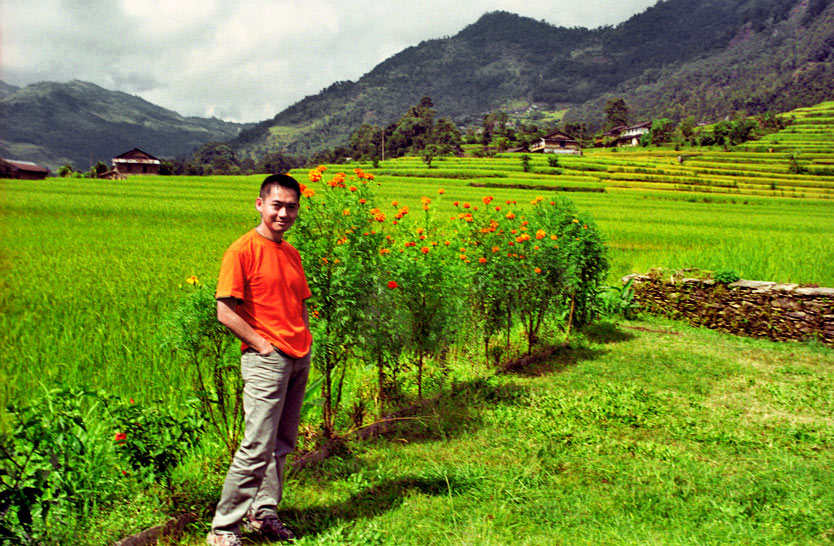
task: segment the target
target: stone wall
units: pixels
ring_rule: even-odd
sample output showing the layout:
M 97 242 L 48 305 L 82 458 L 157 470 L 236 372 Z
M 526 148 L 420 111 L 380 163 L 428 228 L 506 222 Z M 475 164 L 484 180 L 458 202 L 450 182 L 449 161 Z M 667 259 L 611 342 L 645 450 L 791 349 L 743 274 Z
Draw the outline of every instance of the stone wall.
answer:
M 653 270 L 647 275 L 634 274 L 623 278 L 624 284 L 632 278 L 636 302 L 646 311 L 733 334 L 777 340 L 797 340 L 815 339 L 834 348 L 834 289 L 769 282 L 742 280 L 724 285 L 700 274 L 695 270 L 671 271 Z

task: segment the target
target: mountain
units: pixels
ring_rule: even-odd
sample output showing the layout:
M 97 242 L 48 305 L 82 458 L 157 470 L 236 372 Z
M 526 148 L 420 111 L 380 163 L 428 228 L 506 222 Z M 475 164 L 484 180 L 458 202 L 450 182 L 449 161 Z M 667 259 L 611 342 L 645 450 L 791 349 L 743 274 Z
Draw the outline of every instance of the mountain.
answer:
M 110 91 L 90 83 L 75 80 L 67 83 L 42 82 L 19 88 L 5 84 L 1 85 L 2 92 L 11 91 L 0 99 L 0 156 L 36 162 L 56 171 L 61 165 L 71 163 L 76 169 L 85 170 L 99 160 L 109 164 L 113 156 L 137 147 L 161 159 L 165 159 L 192 153 L 194 149 L 207 142 L 233 139 L 248 125 L 227 122 L 214 118 L 184 117 L 177 113 L 152 104 L 138 97 L 117 91 Z
M 423 96 L 430 96 L 439 116 L 450 116 L 457 124 L 477 124 L 485 113 L 501 108 L 535 105 L 541 109 L 568 110 L 565 119 L 600 126 L 606 97 L 624 96 L 634 119 L 662 116 L 713 119 L 741 109 L 753 114 L 772 109 L 786 110 L 834 97 L 834 0 L 664 0 L 616 27 L 567 29 L 505 12 L 488 13 L 453 37 L 422 42 L 389 58 L 357 81 L 337 82 L 315 96 L 307 97 L 268 120 L 246 130 L 230 143 L 239 156 L 258 157 L 273 151 L 304 155 L 346 144 L 350 133 L 365 122 L 386 127 Z
M 0 81 L 0 98 L 2 98 L 10 94 L 11 94 L 20 89 L 19 87 Z

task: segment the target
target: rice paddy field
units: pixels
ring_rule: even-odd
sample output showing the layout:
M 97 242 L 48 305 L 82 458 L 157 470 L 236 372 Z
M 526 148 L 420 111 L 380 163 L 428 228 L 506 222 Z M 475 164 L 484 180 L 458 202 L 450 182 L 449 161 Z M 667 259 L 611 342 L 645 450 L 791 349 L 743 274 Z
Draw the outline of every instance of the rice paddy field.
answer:
M 231 177 L 134 177 L 124 181 L 52 178 L 41 181 L 0 180 L 0 235 L 3 241 L 0 274 L 0 402 L 15 399 L 49 381 L 110 386 L 127 391 L 153 389 L 157 398 L 177 397 L 182 390 L 181 375 L 155 341 L 161 319 L 182 296 L 186 277 L 193 275 L 211 281 L 216 276 L 223 251 L 235 238 L 256 224 L 258 217 L 253 204 L 262 175 Z M 834 286 L 834 173 L 834 150 L 831 133 L 820 133 L 834 118 L 834 102 L 797 112 L 797 122 L 786 129 L 785 135 L 827 138 L 828 147 L 794 148 L 762 152 L 695 149 L 680 151 L 658 148 L 589 150 L 582 156 L 559 156 L 555 168 L 545 156 L 532 155 L 526 173 L 520 154 L 507 154 L 493 158 L 437 158 L 430 169 L 418 158 L 401 158 L 361 167 L 376 176 L 378 203 L 384 208 L 395 200 L 419 211 L 420 196 L 431 196 L 437 217 L 454 214 L 453 201 L 479 203 L 484 195 L 525 204 L 539 195 L 566 194 L 580 210 L 592 213 L 608 244 L 611 267 L 608 283 L 616 285 L 624 274 L 658 268 L 735 269 L 743 278 Z M 331 165 L 329 173 L 356 167 Z M 292 173 L 306 182 L 306 170 Z M 797 161 L 805 172 L 790 172 Z M 769 140 L 785 142 L 778 133 Z

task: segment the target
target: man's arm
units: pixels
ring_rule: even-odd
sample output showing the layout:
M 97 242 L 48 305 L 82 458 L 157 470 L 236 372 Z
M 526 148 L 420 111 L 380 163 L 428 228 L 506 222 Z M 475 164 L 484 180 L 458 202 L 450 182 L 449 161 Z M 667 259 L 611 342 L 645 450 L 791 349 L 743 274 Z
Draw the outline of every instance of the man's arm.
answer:
M 239 339 L 264 356 L 272 352 L 274 348 L 270 343 L 253 329 L 248 323 L 244 321 L 236 311 L 237 301 L 233 296 L 228 298 L 219 298 L 217 301 L 217 319 L 225 326 Z

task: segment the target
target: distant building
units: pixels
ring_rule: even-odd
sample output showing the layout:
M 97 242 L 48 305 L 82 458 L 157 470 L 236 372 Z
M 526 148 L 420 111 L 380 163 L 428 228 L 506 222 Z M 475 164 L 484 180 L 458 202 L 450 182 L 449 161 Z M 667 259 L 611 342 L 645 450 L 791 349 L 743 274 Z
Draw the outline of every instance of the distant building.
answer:
M 31 162 L 7 159 L 0 159 L 0 178 L 9 178 L 35 180 L 43 179 L 51 172 L 46 168 Z
M 531 142 L 528 147 L 530 152 L 537 153 L 577 154 L 581 155 L 582 151 L 579 142 L 573 139 L 561 131 L 554 131 L 536 141 Z
M 595 146 L 639 146 L 642 135 L 647 133 L 651 130 L 652 122 L 650 121 L 630 126 L 617 126 L 604 133 L 602 138 L 597 138 L 595 142 Z
M 117 156 L 112 159 L 112 170 L 102 174 L 99 178 L 122 179 L 125 175 L 140 174 L 159 174 L 161 163 L 159 159 L 137 148 L 131 150 Z
M 626 127 L 621 133 L 617 139 L 615 146 L 639 146 L 642 135 L 647 134 L 651 130 L 652 122 L 648 121 L 639 124 Z

